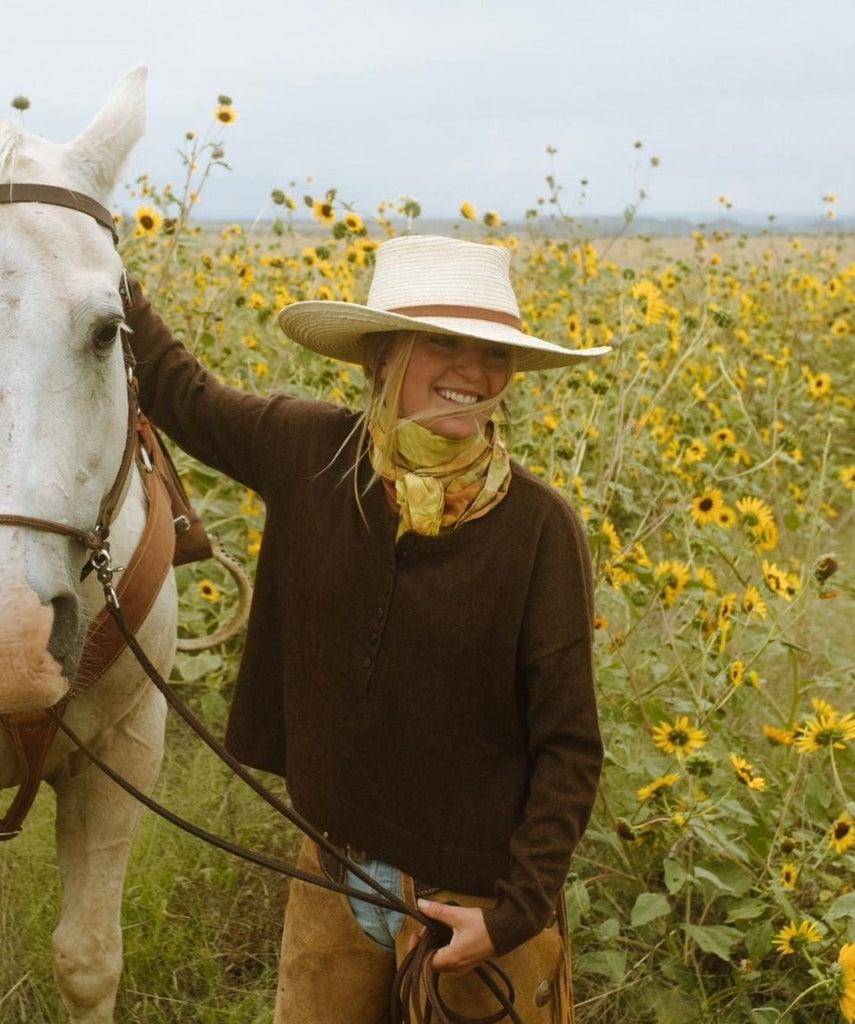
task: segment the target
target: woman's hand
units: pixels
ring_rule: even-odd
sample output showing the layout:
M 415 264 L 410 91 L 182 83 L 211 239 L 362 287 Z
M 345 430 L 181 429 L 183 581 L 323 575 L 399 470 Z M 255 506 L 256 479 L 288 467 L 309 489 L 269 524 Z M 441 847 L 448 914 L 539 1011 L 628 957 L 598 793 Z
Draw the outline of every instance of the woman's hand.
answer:
M 463 974 L 495 955 L 495 950 L 486 928 L 481 908 L 468 908 L 420 899 L 418 903 L 419 910 L 427 916 L 441 922 L 454 932 L 450 943 L 438 949 L 433 958 L 433 964 L 438 971 Z M 416 944 L 417 938 L 413 936 L 411 946 Z

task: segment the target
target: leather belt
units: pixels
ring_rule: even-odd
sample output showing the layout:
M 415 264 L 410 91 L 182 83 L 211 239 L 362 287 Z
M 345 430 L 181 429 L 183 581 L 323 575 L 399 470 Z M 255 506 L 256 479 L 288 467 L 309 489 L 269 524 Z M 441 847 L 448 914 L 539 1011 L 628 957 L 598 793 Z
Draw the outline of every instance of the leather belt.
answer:
M 334 883 L 341 885 L 345 884 L 346 874 L 346 865 L 322 847 L 318 847 L 318 856 L 320 865 L 325 876 Z M 376 859 L 365 852 L 348 844 L 341 845 L 335 844 L 341 855 L 357 863 L 362 863 Z M 417 898 L 427 897 L 440 891 L 441 887 L 413 879 L 415 894 Z

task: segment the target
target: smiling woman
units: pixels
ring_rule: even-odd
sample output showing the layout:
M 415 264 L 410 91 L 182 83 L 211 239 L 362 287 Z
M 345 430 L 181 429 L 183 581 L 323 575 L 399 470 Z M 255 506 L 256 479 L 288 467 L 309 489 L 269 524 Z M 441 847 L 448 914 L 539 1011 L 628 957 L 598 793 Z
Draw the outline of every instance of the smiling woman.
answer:
M 175 340 L 138 291 L 129 318 L 144 410 L 186 450 L 242 482 L 265 500 L 267 512 L 249 628 L 226 736 L 231 751 L 248 765 L 284 776 L 297 811 L 414 910 L 447 926 L 453 938 L 433 954 L 432 965 L 444 973 L 442 996 L 460 1019 L 491 1018 L 499 1004 L 472 969 L 497 955 L 517 994 L 518 1019 L 525 1024 L 566 1024 L 571 1016 L 562 890 L 571 856 L 591 813 L 602 760 L 592 674 L 591 565 L 581 522 L 562 497 L 510 459 L 498 430 L 503 397 L 514 370 L 566 366 L 606 353 L 607 349 L 574 350 L 525 334 L 510 281 L 508 249 L 451 239 L 405 236 L 380 245 L 367 305 L 312 300 L 285 307 L 278 321 L 290 338 L 319 353 L 363 365 L 371 387 L 362 413 L 313 401 L 254 395 L 225 387 Z M 364 1024 L 385 1020 L 398 965 L 417 938 L 418 922 L 399 913 L 381 915 L 352 898 L 293 881 L 285 924 L 275 1021 Z M 307 839 L 299 862 L 304 871 L 336 873 Z M 422 1019 L 422 1009 L 409 1007 L 397 1020 Z

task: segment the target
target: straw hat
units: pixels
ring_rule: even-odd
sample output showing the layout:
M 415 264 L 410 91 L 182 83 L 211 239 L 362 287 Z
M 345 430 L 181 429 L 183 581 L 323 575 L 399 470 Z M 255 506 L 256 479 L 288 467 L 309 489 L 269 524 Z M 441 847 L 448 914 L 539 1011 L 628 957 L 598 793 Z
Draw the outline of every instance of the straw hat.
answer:
M 320 354 L 356 364 L 364 361 L 363 337 L 368 333 L 404 330 L 460 336 L 509 345 L 516 350 L 515 370 L 528 370 L 560 367 L 611 352 L 609 346 L 579 350 L 569 349 L 557 343 L 536 339 L 522 332 L 519 309 L 509 277 L 510 253 L 507 248 L 436 236 L 401 236 L 380 244 L 366 305 L 329 301 L 303 301 L 287 306 L 278 315 L 278 324 L 291 339 Z

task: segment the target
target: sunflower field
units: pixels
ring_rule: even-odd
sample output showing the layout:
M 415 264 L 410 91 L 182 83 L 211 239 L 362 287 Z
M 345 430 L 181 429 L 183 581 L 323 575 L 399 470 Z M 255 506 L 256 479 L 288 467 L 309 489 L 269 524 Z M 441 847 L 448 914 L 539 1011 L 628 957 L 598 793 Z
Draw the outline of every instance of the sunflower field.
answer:
M 855 429 L 855 243 L 840 232 L 793 238 L 770 232 L 751 237 L 702 227 L 678 243 L 636 236 L 632 249 L 592 235 L 547 198 L 515 226 L 461 197 L 460 219 L 444 232 L 509 247 L 525 330 L 576 347 L 609 344 L 614 352 L 593 366 L 519 376 L 511 395 L 509 443 L 513 456 L 562 492 L 586 521 L 597 582 L 596 665 L 606 763 L 594 818 L 573 860 L 567 889 L 578 1022 L 762 1024 L 855 1021 Z M 142 176 L 129 191 L 135 213 L 121 224 L 123 256 L 175 333 L 222 379 L 237 387 L 265 393 L 274 389 L 351 405 L 362 402 L 362 373 L 288 343 L 274 323 L 277 309 L 301 299 L 364 300 L 377 244 L 398 233 L 423 231 L 419 202 L 407 196 L 358 211 L 337 195 L 291 185 L 271 194 L 272 218 L 257 226 L 206 226 L 195 214 L 205 182 L 225 161 L 224 147 L 187 133 L 182 186 L 161 188 Z M 126 971 L 120 1003 L 127 1021 L 270 1021 L 284 888 L 255 869 L 231 865 L 147 818 L 131 866 L 126 903 Z M 192 754 L 173 725 L 160 797 L 235 838 L 282 854 L 298 842 Z M 175 452 L 193 502 L 210 531 L 252 572 L 265 514 L 259 498 Z M 224 723 L 240 640 L 200 654 L 178 654 L 175 682 L 216 732 Z M 231 615 L 231 583 L 214 562 L 179 569 L 184 635 L 208 634 Z M 0 1003 L 17 1007 L 39 981 L 4 965 Z M 0 920 L 3 959 L 32 957 Z M 222 96 L 216 120 L 227 126 L 237 116 Z M 38 1016 L 8 1018 L 58 1020 L 44 993 Z M 4 888 L 13 853 L 0 864 Z

